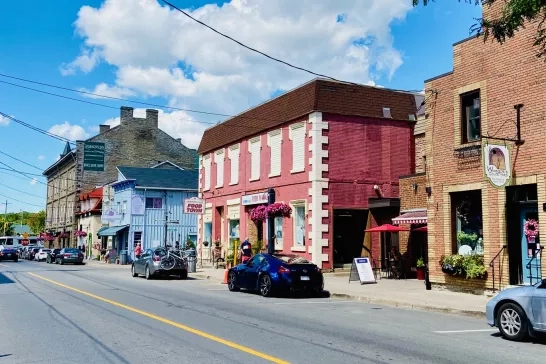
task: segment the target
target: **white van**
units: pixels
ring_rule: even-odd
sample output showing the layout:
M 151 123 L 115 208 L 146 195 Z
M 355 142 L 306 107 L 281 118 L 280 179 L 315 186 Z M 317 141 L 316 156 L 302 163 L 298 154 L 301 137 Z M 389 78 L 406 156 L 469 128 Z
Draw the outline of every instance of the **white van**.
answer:
M 31 245 L 36 246 L 43 245 L 37 239 L 39 238 L 35 236 L 30 236 L 26 239 L 25 239 L 21 236 L 0 236 L 0 246 L 10 247 L 17 248 L 24 246 Z

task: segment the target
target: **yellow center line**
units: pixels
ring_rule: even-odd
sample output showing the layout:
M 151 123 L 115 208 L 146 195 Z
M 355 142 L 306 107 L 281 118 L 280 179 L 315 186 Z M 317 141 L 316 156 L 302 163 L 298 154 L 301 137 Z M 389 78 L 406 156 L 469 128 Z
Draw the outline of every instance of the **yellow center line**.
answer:
M 207 333 L 184 325 L 156 315 L 143 311 L 103 297 L 66 285 L 33 273 L 28 272 L 29 275 L 78 293 L 110 304 L 141 315 L 166 324 L 180 329 L 210 340 L 238 350 L 263 359 L 273 363 L 282 364 L 291 364 L 288 362 L 280 359 L 252 349 Z

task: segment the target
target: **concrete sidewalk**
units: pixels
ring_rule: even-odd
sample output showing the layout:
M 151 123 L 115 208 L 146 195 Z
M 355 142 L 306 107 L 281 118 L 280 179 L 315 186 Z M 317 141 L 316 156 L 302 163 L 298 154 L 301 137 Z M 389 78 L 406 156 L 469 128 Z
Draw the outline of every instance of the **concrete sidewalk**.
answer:
M 366 284 L 362 285 L 358 282 L 349 282 L 347 277 L 330 274 L 324 274 L 325 282 L 325 290 L 330 292 L 331 297 L 342 299 L 363 301 L 372 304 L 385 305 L 397 307 L 463 315 L 481 318 L 485 318 L 485 306 L 489 299 L 487 296 L 483 296 L 439 290 L 426 291 L 424 281 L 406 280 L 378 279 L 376 284 Z M 224 269 L 202 268 L 190 275 L 197 278 L 209 279 L 222 282 L 224 277 Z

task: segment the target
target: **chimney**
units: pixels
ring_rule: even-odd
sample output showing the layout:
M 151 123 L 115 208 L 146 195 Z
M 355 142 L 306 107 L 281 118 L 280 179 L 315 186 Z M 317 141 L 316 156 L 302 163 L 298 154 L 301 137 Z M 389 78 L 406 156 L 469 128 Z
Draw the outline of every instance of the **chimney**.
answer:
M 99 125 L 99 134 L 103 134 L 108 131 L 110 130 L 110 125 L 106 125 L 102 124 L 104 125 Z
M 133 117 L 133 110 L 135 110 L 131 107 L 122 106 L 120 109 L 120 124 L 125 124 L 129 122 Z
M 149 126 L 151 124 L 154 128 L 158 128 L 158 110 L 152 109 L 146 109 L 146 122 Z

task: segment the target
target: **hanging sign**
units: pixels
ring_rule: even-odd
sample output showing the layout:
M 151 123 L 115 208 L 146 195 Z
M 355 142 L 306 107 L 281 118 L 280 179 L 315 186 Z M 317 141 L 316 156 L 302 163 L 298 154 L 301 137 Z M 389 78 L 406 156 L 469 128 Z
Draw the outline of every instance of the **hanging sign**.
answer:
M 482 156 L 484 169 L 485 178 L 496 188 L 502 188 L 510 183 L 511 173 L 510 152 L 507 146 L 503 145 L 490 144 L 486 142 L 483 147 L 483 152 Z
M 205 201 L 196 197 L 195 197 L 184 200 L 184 213 L 193 214 L 202 214 L 204 213 L 205 205 Z
M 370 258 L 366 257 L 360 257 L 358 258 L 354 258 L 351 268 L 349 279 L 349 282 L 358 280 L 361 284 L 370 283 L 376 283 L 376 281 L 371 264 Z
M 264 204 L 268 203 L 268 195 L 267 191 L 262 193 L 258 193 L 249 195 L 246 195 L 242 196 L 242 205 L 245 206 L 259 204 Z

